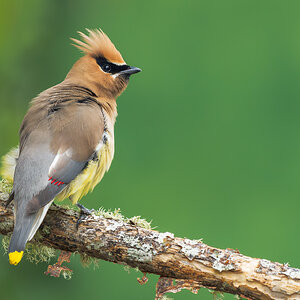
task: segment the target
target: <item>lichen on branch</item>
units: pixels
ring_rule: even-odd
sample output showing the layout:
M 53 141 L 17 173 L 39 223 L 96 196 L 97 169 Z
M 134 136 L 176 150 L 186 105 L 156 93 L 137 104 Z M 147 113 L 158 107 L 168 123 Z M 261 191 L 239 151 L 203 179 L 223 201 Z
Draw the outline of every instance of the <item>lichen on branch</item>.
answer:
M 119 215 L 118 211 L 108 213 L 104 212 L 87 216 L 77 230 L 76 225 L 79 214 L 76 210 L 53 206 L 49 210 L 40 230 L 38 242 L 45 246 L 74 253 L 79 253 L 87 257 L 109 261 L 138 269 L 144 273 L 151 273 L 159 275 L 164 279 L 160 282 L 159 297 L 163 295 L 164 291 L 178 291 L 184 287 L 195 292 L 198 288 L 203 287 L 216 291 L 229 293 L 250 299 L 300 299 L 300 270 L 287 265 L 273 262 L 263 259 L 253 258 L 242 255 L 238 250 L 228 249 L 223 250 L 206 245 L 202 241 L 176 237 L 170 232 L 161 233 L 151 229 L 140 217 L 129 219 Z M 10 235 L 13 229 L 13 214 L 11 206 L 5 209 L 5 201 L 8 197 L 7 191 L 0 191 L 0 235 Z M 168 279 L 174 279 L 175 285 Z M 161 288 L 163 283 L 166 289 Z

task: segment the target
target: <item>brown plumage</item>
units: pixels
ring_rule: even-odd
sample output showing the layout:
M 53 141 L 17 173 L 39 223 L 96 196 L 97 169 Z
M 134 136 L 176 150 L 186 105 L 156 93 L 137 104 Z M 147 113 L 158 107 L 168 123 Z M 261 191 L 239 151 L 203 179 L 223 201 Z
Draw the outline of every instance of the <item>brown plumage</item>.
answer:
M 89 36 L 80 32 L 83 42 L 73 39 L 77 47 L 84 51 L 85 55 L 74 64 L 63 82 L 43 92 L 31 102 L 31 106 L 23 121 L 20 130 L 20 148 L 14 176 L 13 195 L 10 199 L 14 201 L 15 213 L 15 226 L 9 249 L 10 263 L 16 265 L 21 259 L 27 241 L 33 237 L 55 197 L 61 199 L 68 197 L 75 203 L 98 183 L 109 168 L 114 154 L 114 125 L 117 114 L 116 99 L 127 86 L 130 75 L 139 72 L 139 68 L 127 66 L 121 55 L 107 36 L 100 30 L 88 30 Z

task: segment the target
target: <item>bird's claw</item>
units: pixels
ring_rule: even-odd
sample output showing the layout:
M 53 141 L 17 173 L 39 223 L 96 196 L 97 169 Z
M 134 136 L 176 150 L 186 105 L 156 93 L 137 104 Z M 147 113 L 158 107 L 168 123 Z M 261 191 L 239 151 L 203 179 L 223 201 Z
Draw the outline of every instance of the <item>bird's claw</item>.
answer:
M 78 203 L 76 204 L 77 206 L 80 210 L 80 214 L 78 219 L 76 223 L 76 229 L 78 230 L 79 225 L 83 222 L 86 217 L 93 214 L 94 210 L 95 209 L 89 209 Z

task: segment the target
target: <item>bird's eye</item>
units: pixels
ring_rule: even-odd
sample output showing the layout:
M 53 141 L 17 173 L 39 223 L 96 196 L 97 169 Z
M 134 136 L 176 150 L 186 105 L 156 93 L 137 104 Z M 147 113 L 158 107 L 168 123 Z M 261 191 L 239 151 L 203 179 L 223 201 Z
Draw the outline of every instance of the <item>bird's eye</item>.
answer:
M 111 69 L 111 66 L 109 64 L 105 64 L 101 67 L 104 72 L 109 73 L 110 73 Z

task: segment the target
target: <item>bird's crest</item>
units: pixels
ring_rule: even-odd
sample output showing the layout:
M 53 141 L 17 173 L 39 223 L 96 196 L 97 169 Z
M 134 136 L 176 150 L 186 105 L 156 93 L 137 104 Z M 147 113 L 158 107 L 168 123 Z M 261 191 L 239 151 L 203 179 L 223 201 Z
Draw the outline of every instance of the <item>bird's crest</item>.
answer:
M 116 49 L 114 45 L 106 34 L 100 29 L 92 30 L 86 29 L 89 34 L 89 36 L 81 32 L 78 32 L 83 41 L 72 38 L 70 39 L 75 43 L 73 45 L 83 51 L 85 54 L 97 57 L 101 56 L 105 58 L 111 62 L 119 64 L 123 64 L 125 63 L 120 52 Z

